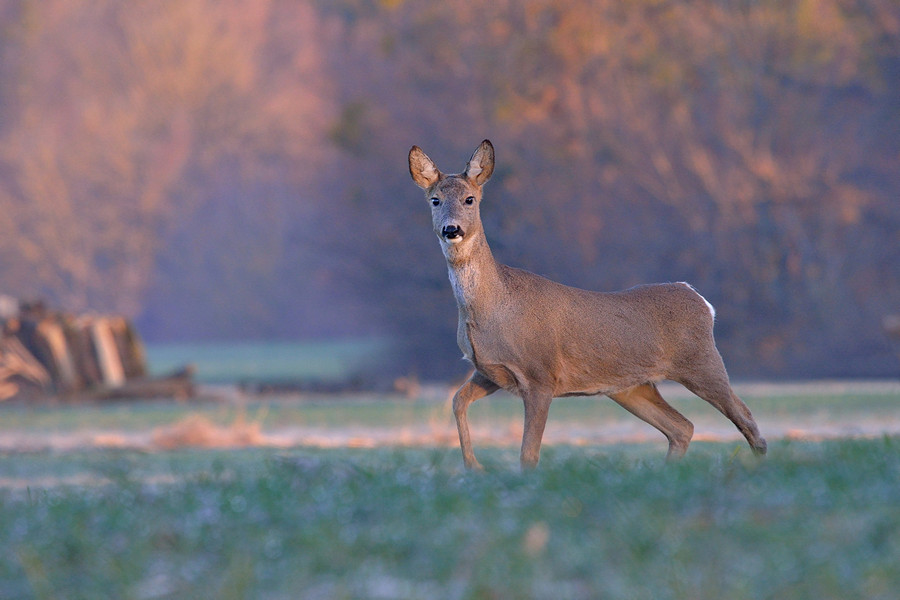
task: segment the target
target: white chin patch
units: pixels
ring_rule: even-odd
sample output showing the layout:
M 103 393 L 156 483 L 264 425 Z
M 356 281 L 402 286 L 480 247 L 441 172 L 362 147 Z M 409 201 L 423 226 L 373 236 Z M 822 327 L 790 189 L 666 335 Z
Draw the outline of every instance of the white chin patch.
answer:
M 449 245 L 454 245 L 459 243 L 463 241 L 463 236 L 458 236 L 453 238 L 449 238 L 445 237 L 442 236 L 442 240 Z

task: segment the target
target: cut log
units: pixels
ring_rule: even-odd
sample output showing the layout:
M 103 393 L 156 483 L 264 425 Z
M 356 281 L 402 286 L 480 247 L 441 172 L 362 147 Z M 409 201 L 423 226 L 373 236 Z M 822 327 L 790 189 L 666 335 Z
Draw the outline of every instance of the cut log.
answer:
M 14 397 L 23 397 L 44 396 L 52 390 L 52 379 L 46 370 L 16 338 L 11 336 L 2 336 L 0 340 L 0 402 Z
M 95 350 L 103 385 L 112 388 L 118 387 L 124 384 L 126 380 L 121 358 L 118 350 L 115 337 L 108 318 L 96 317 L 90 327 L 91 337 Z
M 115 387 L 94 390 L 93 395 L 99 399 L 111 400 L 116 399 L 138 399 L 165 398 L 186 399 L 194 396 L 196 391 L 193 379 L 195 369 L 191 366 L 186 366 L 185 368 L 165 376 L 140 378 L 128 380 L 123 384 Z

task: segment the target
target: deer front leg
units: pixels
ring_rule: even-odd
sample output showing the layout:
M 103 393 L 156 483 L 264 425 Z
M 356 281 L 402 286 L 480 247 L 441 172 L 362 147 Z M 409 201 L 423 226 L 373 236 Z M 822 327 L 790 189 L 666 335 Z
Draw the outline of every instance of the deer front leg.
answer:
M 482 469 L 475 457 L 472 447 L 467 419 L 467 409 L 471 403 L 496 391 L 499 387 L 476 370 L 471 376 L 459 389 L 453 397 L 453 408 L 457 426 L 464 463 L 467 469 Z
M 552 399 L 552 394 L 537 391 L 523 393 L 523 400 L 525 412 L 525 418 L 522 445 L 520 457 L 520 462 L 523 469 L 533 469 L 539 463 L 541 443 Z

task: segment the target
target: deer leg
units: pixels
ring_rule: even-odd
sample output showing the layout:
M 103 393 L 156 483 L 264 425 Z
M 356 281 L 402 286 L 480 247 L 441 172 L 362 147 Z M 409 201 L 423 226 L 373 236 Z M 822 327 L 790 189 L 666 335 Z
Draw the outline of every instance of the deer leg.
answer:
M 761 435 L 749 409 L 743 401 L 735 394 L 730 385 L 721 357 L 716 353 L 708 370 L 693 373 L 688 376 L 675 379 L 689 390 L 712 405 L 733 422 L 746 439 L 754 452 L 759 455 L 766 455 L 767 447 L 766 441 Z
M 664 434 L 669 444 L 667 455 L 667 459 L 677 459 L 684 455 L 687 450 L 693 435 L 694 428 L 692 423 L 663 399 L 654 383 L 647 383 L 610 395 L 611 398 L 621 406 L 631 413 L 654 427 Z
M 537 466 L 539 461 L 541 444 L 552 398 L 551 394 L 535 391 L 522 394 L 525 412 L 523 437 L 520 458 L 520 463 L 523 469 L 531 469 Z
M 459 389 L 453 397 L 453 408 L 458 430 L 459 438 L 465 466 L 470 469 L 478 469 L 482 468 L 476 459 L 472 447 L 467 418 L 467 410 L 471 403 L 496 391 L 499 387 L 476 370 L 470 377 Z

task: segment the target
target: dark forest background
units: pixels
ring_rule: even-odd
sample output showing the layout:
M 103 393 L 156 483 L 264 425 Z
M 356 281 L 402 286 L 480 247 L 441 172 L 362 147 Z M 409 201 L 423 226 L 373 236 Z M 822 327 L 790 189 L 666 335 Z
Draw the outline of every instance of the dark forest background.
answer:
M 384 373 L 444 377 L 464 372 L 455 343 L 456 310 L 426 203 L 407 175 L 406 153 L 418 143 L 445 171 L 458 172 L 483 137 L 493 140 L 499 163 L 483 204 L 485 227 L 497 258 L 569 284 L 608 291 L 650 281 L 691 281 L 718 309 L 717 338 L 732 375 L 778 377 L 891 375 L 898 367 L 881 327 L 883 316 L 900 311 L 900 4 L 894 0 L 642 0 L 428 1 L 412 0 L 156 0 L 0 0 L 0 292 L 23 298 L 42 297 L 61 309 L 114 311 L 133 317 L 148 341 L 291 339 L 381 335 L 397 341 Z

